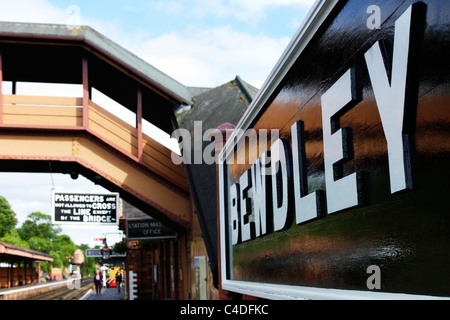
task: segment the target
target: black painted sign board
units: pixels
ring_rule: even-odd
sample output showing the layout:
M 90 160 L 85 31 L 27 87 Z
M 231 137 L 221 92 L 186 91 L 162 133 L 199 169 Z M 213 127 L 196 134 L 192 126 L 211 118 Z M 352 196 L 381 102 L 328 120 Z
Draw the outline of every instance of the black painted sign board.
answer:
M 450 121 L 448 55 L 450 51 L 450 35 L 448 31 L 450 7 L 444 0 L 329 1 L 317 1 L 292 41 L 231 135 L 218 158 L 221 265 L 221 288 L 225 290 L 271 299 L 414 299 L 450 297 L 450 278 L 448 270 L 450 263 L 450 218 L 448 207 L 448 190 L 450 149 L 448 125 Z
M 78 224 L 91 225 L 117 225 L 119 221 L 119 214 L 118 210 L 119 206 L 119 193 L 113 193 L 98 194 L 90 193 L 80 193 L 60 192 L 54 191 L 52 195 L 52 224 L 65 224 L 74 225 Z
M 152 219 L 128 219 L 127 222 L 127 240 L 138 240 L 161 239 L 165 239 L 176 238 L 176 233 L 162 224 L 162 223 L 156 220 Z

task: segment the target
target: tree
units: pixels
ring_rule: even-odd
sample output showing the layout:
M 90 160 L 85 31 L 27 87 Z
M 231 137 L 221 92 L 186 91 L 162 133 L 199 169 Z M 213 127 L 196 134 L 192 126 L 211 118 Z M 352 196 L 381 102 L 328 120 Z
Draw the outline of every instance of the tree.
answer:
M 4 197 L 0 196 L 0 238 L 4 237 L 7 233 L 13 231 L 17 223 L 16 215 L 14 211 L 12 210 L 10 205 L 9 203 Z
M 7 233 L 2 237 L 0 237 L 0 241 L 10 244 L 29 249 L 30 247 L 27 241 L 24 240 L 20 238 L 16 229 L 13 229 Z
M 87 277 L 95 275 L 96 265 L 97 261 L 98 263 L 99 258 L 87 257 L 86 256 L 86 252 L 90 247 L 89 245 L 85 244 L 81 244 L 81 245 L 77 247 L 82 250 L 83 254 L 85 255 L 85 259 L 83 265 L 81 265 L 81 273 L 83 277 Z
M 72 256 L 77 248 L 76 246 L 68 235 L 63 234 L 56 237 L 52 244 L 53 251 L 50 253 L 54 259 L 53 265 L 61 265 L 65 267 L 69 267 L 69 260 L 64 257 Z
M 46 240 L 50 242 L 55 239 L 60 232 L 61 232 L 61 228 L 52 226 L 51 221 L 51 217 L 47 215 L 40 212 L 33 212 L 28 215 L 28 219 L 23 223 L 22 227 L 18 229 L 19 236 L 24 240 L 29 241 L 30 247 L 34 250 L 42 251 L 48 253 L 50 245 L 41 240 Z M 42 249 L 39 249 L 39 246 L 42 246 Z
M 58 267 L 69 267 L 69 260 L 65 257 L 73 255 L 77 247 L 68 235 L 60 234 L 62 229 L 51 224 L 51 216 L 45 214 L 41 212 L 33 212 L 28 215 L 26 220 L 20 228 L 15 228 L 17 221 L 16 216 L 9 203 L 5 198 L 0 196 L 0 241 L 26 248 L 50 254 L 54 258 L 53 263 L 45 261 L 41 263 L 41 270 L 47 272 L 51 272 L 51 266 Z M 85 262 L 82 266 L 82 273 L 86 275 L 95 274 L 95 264 L 98 258 L 85 258 Z M 90 247 L 82 244 L 79 248 L 84 252 Z

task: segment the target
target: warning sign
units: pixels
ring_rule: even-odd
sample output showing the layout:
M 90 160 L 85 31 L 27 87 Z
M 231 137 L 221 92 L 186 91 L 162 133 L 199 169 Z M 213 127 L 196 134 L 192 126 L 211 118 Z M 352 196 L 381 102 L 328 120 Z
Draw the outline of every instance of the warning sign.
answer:
M 119 200 L 119 193 L 114 193 L 104 194 L 78 193 L 58 192 L 54 191 L 52 195 L 52 222 L 55 224 L 72 224 L 113 225 L 117 225 L 119 220 L 118 214 Z

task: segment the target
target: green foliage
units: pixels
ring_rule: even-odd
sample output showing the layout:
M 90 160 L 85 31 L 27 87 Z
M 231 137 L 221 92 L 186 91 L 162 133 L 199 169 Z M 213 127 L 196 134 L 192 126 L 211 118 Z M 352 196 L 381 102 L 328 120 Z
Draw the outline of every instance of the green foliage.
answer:
M 18 234 L 17 229 L 13 229 L 7 233 L 2 237 L 0 237 L 0 241 L 7 243 L 25 248 L 30 249 L 28 242 L 20 238 L 20 237 Z
M 4 197 L 0 196 L 0 238 L 4 237 L 7 233 L 13 231 L 17 223 L 17 221 L 15 213 L 11 208 L 10 204 L 9 203 Z
M 54 240 L 53 245 L 54 243 L 54 248 L 58 248 L 58 253 L 63 261 L 63 263 L 64 267 L 68 267 L 70 263 L 69 263 L 68 259 L 65 259 L 66 256 L 72 256 L 77 248 L 75 244 L 73 242 L 68 235 L 60 235 Z
M 32 237 L 27 240 L 29 244 L 30 248 L 30 249 L 41 252 L 48 253 L 52 250 L 52 243 L 50 240 L 43 238 L 35 236 L 33 237 Z
M 92 278 L 95 274 L 96 266 L 95 266 L 99 259 L 99 258 L 86 257 L 86 250 L 91 248 L 86 244 L 81 244 L 78 248 L 82 251 L 85 256 L 85 260 L 83 264 L 82 266 L 81 264 L 81 272 L 84 277 L 89 277 L 89 274 Z
M 26 220 L 20 228 L 15 228 L 17 222 L 16 215 L 5 198 L 0 196 L 0 241 L 26 248 L 50 254 L 54 259 L 53 263 L 45 262 L 41 262 L 41 269 L 45 272 L 50 272 L 52 266 L 59 268 L 68 267 L 70 263 L 66 256 L 73 256 L 74 252 L 77 248 L 69 236 L 61 233 L 62 229 L 51 224 L 51 216 L 40 212 L 33 212 L 28 215 Z M 96 260 L 95 258 L 85 258 L 85 262 L 82 266 L 81 272 L 86 275 L 94 273 Z M 87 244 L 79 247 L 85 255 L 85 250 L 89 248 Z
M 50 241 L 54 240 L 61 231 L 61 228 L 52 226 L 51 221 L 51 216 L 44 214 L 40 212 L 33 212 L 28 215 L 28 219 L 23 223 L 22 227 L 18 229 L 19 236 L 24 240 L 28 241 L 34 237 L 45 239 Z M 46 250 L 42 252 L 47 252 Z
M 116 243 L 113 248 L 113 251 L 119 253 L 126 253 L 128 249 L 125 241 L 121 241 Z

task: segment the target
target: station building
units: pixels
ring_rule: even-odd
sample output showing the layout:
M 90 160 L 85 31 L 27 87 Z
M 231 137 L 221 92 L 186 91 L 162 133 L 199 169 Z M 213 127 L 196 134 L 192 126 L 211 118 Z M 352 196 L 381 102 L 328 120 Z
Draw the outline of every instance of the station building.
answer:
M 53 262 L 53 258 L 48 254 L 28 249 L 2 242 L 0 242 L 0 262 L 5 265 L 0 267 L 0 288 L 8 288 L 32 284 L 40 283 L 40 263 L 43 261 Z

